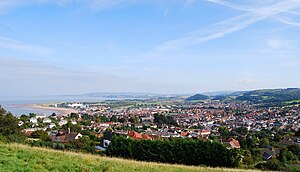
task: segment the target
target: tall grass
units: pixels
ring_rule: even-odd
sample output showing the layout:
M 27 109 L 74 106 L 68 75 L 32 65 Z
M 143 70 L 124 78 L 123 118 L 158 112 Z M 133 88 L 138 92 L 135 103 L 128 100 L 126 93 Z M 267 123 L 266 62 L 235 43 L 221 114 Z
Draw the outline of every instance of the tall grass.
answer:
M 201 171 L 205 172 L 232 171 L 245 171 L 247 170 L 233 169 L 219 168 L 199 167 L 191 166 L 175 165 L 155 163 L 143 162 L 115 158 L 103 157 L 94 155 L 79 153 L 69 152 L 65 152 L 43 148 L 30 147 L 25 145 L 15 144 L 0 144 L 0 172 L 11 171 L 36 171 L 40 172 L 47 171 L 61 171 L 65 172 L 70 171 L 82 171 L 86 172 L 97 171 L 130 172 L 134 171 L 153 172 L 157 172 L 161 171 L 166 172 L 180 172 Z

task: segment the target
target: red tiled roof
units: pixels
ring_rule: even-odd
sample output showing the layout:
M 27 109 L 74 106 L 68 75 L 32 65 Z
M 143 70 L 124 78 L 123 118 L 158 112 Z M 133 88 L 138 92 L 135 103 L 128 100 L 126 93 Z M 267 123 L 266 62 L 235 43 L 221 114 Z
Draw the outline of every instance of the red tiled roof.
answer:
M 66 143 L 71 140 L 75 140 L 75 137 L 80 133 L 75 132 L 71 132 L 71 133 L 60 135 L 52 136 L 51 139 L 53 142 L 57 142 Z
M 210 132 L 210 130 L 201 130 L 201 134 L 202 133 Z
M 150 135 L 144 134 L 142 135 L 143 139 L 148 140 L 152 140 L 152 137 L 148 136 Z
M 24 134 L 28 136 L 29 136 L 35 131 L 30 130 L 26 130 L 25 132 L 24 130 Z
M 129 137 L 135 139 L 143 139 L 143 138 L 141 134 L 135 131 L 129 131 L 128 134 Z
M 189 133 L 190 132 L 181 132 L 181 136 L 187 136 Z
M 234 139 L 232 137 L 227 141 L 230 142 L 231 146 L 236 148 L 240 148 L 240 146 L 239 141 Z

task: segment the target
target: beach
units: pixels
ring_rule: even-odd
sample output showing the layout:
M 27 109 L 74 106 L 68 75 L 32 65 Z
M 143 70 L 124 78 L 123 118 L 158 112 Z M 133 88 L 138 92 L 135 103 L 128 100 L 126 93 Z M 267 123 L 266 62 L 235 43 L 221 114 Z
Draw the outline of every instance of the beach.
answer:
M 26 104 L 21 106 L 32 109 L 36 109 L 49 111 L 53 111 L 54 113 L 58 112 L 60 114 L 64 115 L 72 113 L 78 113 L 78 110 L 67 108 L 62 108 L 50 107 L 49 104 Z

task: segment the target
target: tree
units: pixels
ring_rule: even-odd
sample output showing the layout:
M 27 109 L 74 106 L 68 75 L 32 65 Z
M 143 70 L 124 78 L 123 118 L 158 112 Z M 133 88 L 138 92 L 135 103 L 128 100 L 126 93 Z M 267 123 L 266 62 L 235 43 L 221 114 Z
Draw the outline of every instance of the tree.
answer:
M 67 124 L 63 125 L 62 128 L 63 130 L 68 131 L 70 129 L 71 132 L 81 132 L 82 131 L 81 126 L 77 124 L 75 125 L 72 124 L 72 122 L 68 121 Z
M 18 124 L 20 120 L 15 117 L 9 112 L 0 107 L 0 136 L 3 138 L 0 140 L 5 140 L 9 142 L 16 142 L 20 143 L 24 141 L 25 139 L 24 135 L 20 132 L 20 128 Z
M 46 131 L 40 130 L 36 130 L 38 131 L 34 131 L 31 135 L 31 137 L 36 138 L 38 138 L 44 141 L 48 141 L 50 139 L 48 133 Z
M 220 126 L 218 130 L 218 131 L 223 138 L 229 137 L 230 134 L 228 128 L 225 126 Z
M 20 120 L 24 122 L 25 123 L 29 121 L 30 119 L 30 117 L 26 116 L 28 115 L 23 114 L 20 116 Z
M 158 124 L 159 125 L 164 124 L 176 126 L 178 125 L 177 123 L 172 116 L 166 116 L 158 114 L 155 114 L 154 117 L 154 123 Z
M 299 158 L 297 159 L 300 160 L 300 146 L 296 144 L 292 144 L 294 145 L 290 145 L 287 147 L 289 151 L 290 151 L 295 155 Z
M 290 151 L 289 151 L 287 147 L 283 147 L 282 149 L 281 147 L 279 154 L 277 158 L 278 160 L 284 163 L 288 163 L 297 161 L 297 159 L 296 155 L 295 155 Z
M 79 114 L 77 113 L 71 113 L 70 115 L 72 119 L 78 119 L 79 118 Z
M 236 133 L 240 135 L 244 136 L 248 134 L 248 128 L 244 127 L 239 127 L 235 129 Z
M 34 113 L 29 113 L 29 117 L 32 118 L 32 117 L 36 117 L 36 114 Z
M 20 133 L 20 129 L 18 125 L 19 121 L 18 119 L 14 117 L 11 113 L 6 113 L 8 114 L 0 114 L 0 134 L 5 135 L 3 136 L 13 135 L 11 134 L 16 134 Z
M 244 153 L 244 155 L 242 156 L 244 156 L 242 160 L 243 160 L 243 164 L 248 165 L 250 165 L 254 163 L 253 158 L 252 160 L 251 152 L 249 150 L 245 150 Z
M 295 132 L 295 136 L 298 137 L 300 137 L 300 130 L 299 130 Z
M 238 167 L 241 159 L 241 152 L 237 149 L 227 149 L 222 143 L 206 141 L 208 142 L 197 140 L 180 139 L 168 140 L 157 140 L 153 141 L 149 140 L 136 140 L 128 139 L 122 136 L 114 136 L 111 143 L 106 151 L 107 156 L 112 156 L 135 159 L 135 160 L 150 161 L 167 163 L 171 163 L 191 165 L 199 165 L 203 164 L 209 166 L 236 167 Z
M 268 148 L 266 147 L 270 146 L 270 143 L 268 138 L 264 138 L 260 140 L 260 147 L 264 148 Z
M 280 171 L 286 171 L 286 165 L 283 163 L 275 159 L 273 160 L 257 164 L 255 167 L 256 168 L 264 170 Z

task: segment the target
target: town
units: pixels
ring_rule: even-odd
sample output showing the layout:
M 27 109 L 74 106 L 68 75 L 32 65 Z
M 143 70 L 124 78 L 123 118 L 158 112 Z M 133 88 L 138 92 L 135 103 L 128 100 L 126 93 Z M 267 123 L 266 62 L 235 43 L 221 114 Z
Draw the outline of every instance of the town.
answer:
M 194 139 L 199 140 L 220 142 L 229 148 L 246 149 L 257 150 L 251 154 L 266 160 L 270 160 L 279 153 L 279 146 L 300 145 L 299 128 L 300 130 L 300 106 L 296 105 L 292 106 L 274 107 L 258 107 L 254 104 L 246 101 L 233 102 L 235 101 L 226 102 L 217 100 L 197 101 L 188 102 L 182 99 L 165 99 L 161 100 L 155 99 L 148 99 L 144 100 L 126 100 L 94 102 L 67 102 L 48 105 L 52 107 L 69 108 L 76 109 L 79 113 L 63 114 L 53 114 L 49 116 L 39 114 L 21 115 L 19 125 L 23 128 L 23 132 L 30 137 L 35 135 L 34 133 L 41 130 L 47 132 L 52 142 L 64 144 L 74 140 L 80 139 L 85 134 L 97 142 L 94 149 L 100 151 L 105 150 L 109 145 L 113 135 L 120 135 L 137 140 L 159 140 L 177 138 Z M 292 135 L 293 132 L 297 134 Z

